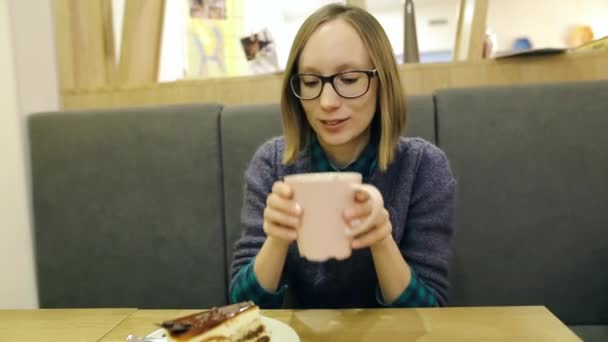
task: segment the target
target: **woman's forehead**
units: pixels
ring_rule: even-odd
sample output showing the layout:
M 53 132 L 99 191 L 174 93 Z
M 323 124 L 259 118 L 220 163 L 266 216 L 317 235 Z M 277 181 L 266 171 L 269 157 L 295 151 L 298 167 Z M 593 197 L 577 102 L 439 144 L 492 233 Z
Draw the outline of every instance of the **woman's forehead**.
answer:
M 343 19 L 337 19 L 325 23 L 319 26 L 307 41 L 300 55 L 298 66 L 299 72 L 333 73 L 343 71 L 348 69 L 373 68 L 369 52 L 355 28 Z

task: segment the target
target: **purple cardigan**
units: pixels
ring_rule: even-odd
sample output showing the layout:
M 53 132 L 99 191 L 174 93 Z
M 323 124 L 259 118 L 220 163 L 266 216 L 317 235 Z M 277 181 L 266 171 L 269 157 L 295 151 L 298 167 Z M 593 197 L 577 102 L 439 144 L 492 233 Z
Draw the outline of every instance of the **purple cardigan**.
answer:
M 448 281 L 447 277 L 450 252 L 450 240 L 452 233 L 455 190 L 455 181 L 445 154 L 438 148 L 425 140 L 417 138 L 400 138 L 395 158 L 385 173 L 377 169 L 369 182 L 378 188 L 382 195 L 392 223 L 392 235 L 409 265 L 423 282 L 433 291 L 439 305 L 447 304 Z M 282 280 L 290 289 L 290 294 L 302 307 L 317 308 L 377 307 L 376 292 L 378 282 L 369 248 L 353 251 L 351 258 L 341 261 L 311 262 L 299 256 L 294 242 L 288 252 Z M 232 282 L 240 269 L 245 266 L 256 256 L 266 237 L 262 227 L 266 197 L 271 191 L 273 183 L 287 175 L 312 171 L 309 153 L 302 153 L 293 164 L 283 165 L 281 160 L 285 142 L 282 136 L 268 141 L 258 148 L 249 165 L 245 175 L 246 186 L 244 204 L 241 214 L 243 234 L 236 244 L 232 269 Z

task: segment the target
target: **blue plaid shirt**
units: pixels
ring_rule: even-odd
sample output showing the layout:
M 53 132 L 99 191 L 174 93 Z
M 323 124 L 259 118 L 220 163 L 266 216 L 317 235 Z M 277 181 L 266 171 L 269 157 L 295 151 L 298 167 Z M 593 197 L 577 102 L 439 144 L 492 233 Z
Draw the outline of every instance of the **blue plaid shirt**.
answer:
M 270 292 L 262 288 L 255 274 L 253 266 L 256 259 L 252 259 L 246 266 L 242 267 L 235 277 L 230 292 L 230 301 L 234 303 L 251 300 L 263 308 L 279 308 L 282 304 L 285 292 L 288 286 L 286 278 L 281 279 L 278 292 Z M 348 171 L 361 173 L 365 182 L 369 181 L 377 167 L 377 136 L 373 135 L 371 141 L 362 152 L 358 159 L 347 167 L 338 169 L 331 164 L 314 135 L 311 140 L 310 149 L 312 166 L 316 172 Z M 376 300 L 379 306 L 384 307 L 431 307 L 438 306 L 435 296 L 429 288 L 416 274 L 414 269 L 410 268 L 411 276 L 411 281 L 402 294 L 392 303 L 388 304 L 383 301 L 379 286 L 376 286 Z

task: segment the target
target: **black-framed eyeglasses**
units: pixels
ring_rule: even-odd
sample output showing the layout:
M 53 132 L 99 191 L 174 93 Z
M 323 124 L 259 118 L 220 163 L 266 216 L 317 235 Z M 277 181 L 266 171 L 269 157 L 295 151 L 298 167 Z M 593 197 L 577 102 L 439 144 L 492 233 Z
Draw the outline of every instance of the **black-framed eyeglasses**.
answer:
M 293 74 L 290 79 L 290 84 L 292 91 L 297 98 L 304 100 L 311 100 L 320 96 L 326 83 L 330 83 L 338 95 L 344 98 L 356 98 L 364 95 L 369 89 L 372 77 L 377 76 L 377 69 L 371 70 L 351 70 L 342 72 L 327 76 L 323 76 L 314 74 Z

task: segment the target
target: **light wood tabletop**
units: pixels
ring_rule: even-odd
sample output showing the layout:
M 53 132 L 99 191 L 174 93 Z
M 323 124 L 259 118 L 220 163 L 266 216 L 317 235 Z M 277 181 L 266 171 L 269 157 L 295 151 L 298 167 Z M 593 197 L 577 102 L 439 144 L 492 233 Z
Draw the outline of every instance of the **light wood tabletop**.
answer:
M 51 309 L 29 310 L 0 310 L 0 341 L 7 342 L 41 341 L 56 342 L 64 342 L 68 341 L 81 342 L 98 341 L 105 335 L 130 315 L 138 310 L 134 309 Z
M 263 315 L 286 323 L 296 331 L 302 342 L 318 342 L 329 341 L 333 342 L 352 341 L 370 342 L 377 341 L 495 341 L 582 341 L 548 310 L 541 306 L 522 307 L 447 308 L 417 309 L 366 309 L 344 310 L 263 310 Z M 139 310 L 127 318 L 102 339 L 103 342 L 123 342 L 128 334 L 146 335 L 158 329 L 157 324 L 165 320 L 196 312 L 196 310 Z

